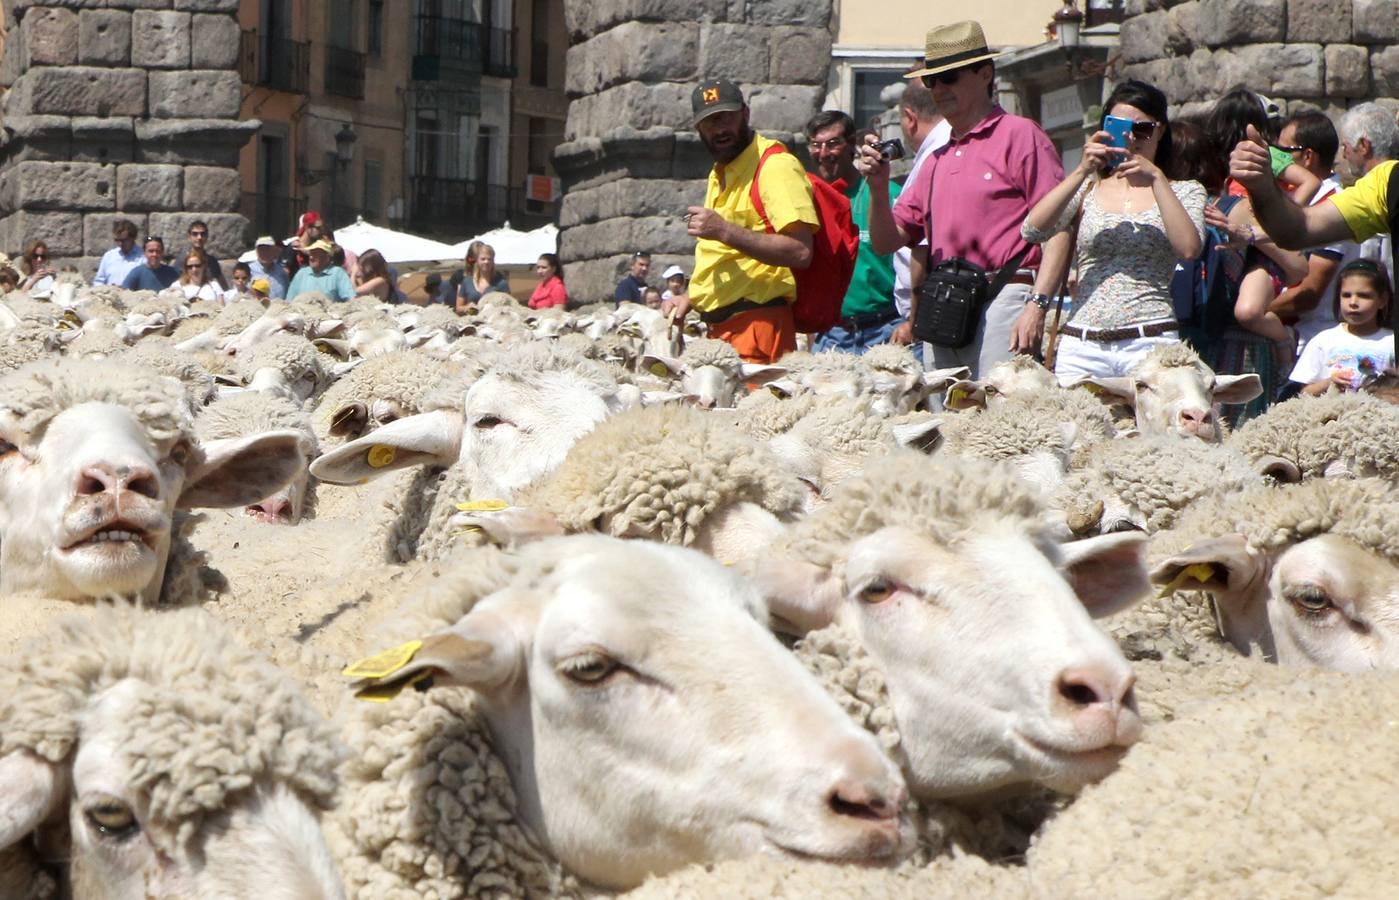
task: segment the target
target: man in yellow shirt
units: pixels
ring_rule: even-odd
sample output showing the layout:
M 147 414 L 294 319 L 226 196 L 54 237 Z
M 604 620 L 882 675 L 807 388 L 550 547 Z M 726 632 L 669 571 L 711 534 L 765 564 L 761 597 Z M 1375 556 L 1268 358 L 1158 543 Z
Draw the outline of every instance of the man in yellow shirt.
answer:
M 1287 249 L 1302 249 L 1342 240 L 1363 241 L 1380 233 L 1393 235 L 1399 221 L 1399 163 L 1393 160 L 1381 161 L 1368 170 L 1352 187 L 1334 194 L 1315 206 L 1300 207 L 1286 199 L 1271 176 L 1267 145 L 1250 125 L 1249 139 L 1238 144 L 1231 154 L 1230 174 L 1247 188 L 1258 221 L 1277 244 Z M 1391 251 L 1399 256 L 1399 242 L 1391 241 Z M 1399 258 L 1394 263 L 1399 270 Z
M 760 156 L 776 142 L 754 134 L 749 125 L 749 109 L 738 86 L 720 78 L 699 84 L 692 95 L 695 128 L 716 162 L 709 177 L 704 205 L 688 208 L 688 233 L 697 239 L 694 271 L 687 294 L 674 295 L 666 304 L 683 315 L 693 306 L 708 325 L 710 337 L 727 341 L 750 363 L 771 363 L 796 347 L 791 305 L 796 292 L 792 269 L 804 269 L 811 263 L 813 234 L 820 228 L 810 186 L 800 161 L 790 153 L 776 153 L 763 163 L 758 192 L 773 228 L 772 233 L 751 202 L 750 190 Z

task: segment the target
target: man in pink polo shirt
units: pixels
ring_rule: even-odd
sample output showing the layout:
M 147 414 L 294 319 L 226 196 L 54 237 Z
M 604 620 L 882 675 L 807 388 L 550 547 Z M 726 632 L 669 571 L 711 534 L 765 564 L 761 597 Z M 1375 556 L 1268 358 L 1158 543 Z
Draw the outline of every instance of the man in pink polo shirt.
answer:
M 968 21 L 934 28 L 927 33 L 925 67 L 905 76 L 922 78 L 952 129 L 951 141 L 934 151 L 891 209 L 888 190 L 889 166 L 871 143 L 861 148 L 858 163 L 870 189 L 869 233 L 875 252 L 885 253 L 929 239 L 930 266 L 957 257 L 984 267 L 990 277 L 1027 247 L 1020 235 L 1020 226 L 1033 205 L 1063 179 L 1063 171 L 1056 149 L 1041 128 L 1030 119 L 1009 115 L 993 101 L 994 64 L 979 23 Z M 1032 353 L 1038 348 L 1047 309 L 1069 263 L 1070 235 L 1064 231 L 1040 247 L 1030 247 L 1003 290 L 985 305 L 975 339 L 963 349 L 933 345 L 933 367 L 969 366 L 975 379 L 1015 353 Z

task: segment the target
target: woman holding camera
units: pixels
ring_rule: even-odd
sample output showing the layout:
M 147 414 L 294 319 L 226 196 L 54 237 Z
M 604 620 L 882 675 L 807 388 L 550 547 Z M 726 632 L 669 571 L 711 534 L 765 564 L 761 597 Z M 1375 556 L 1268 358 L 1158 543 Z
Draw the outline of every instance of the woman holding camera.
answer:
M 1204 232 L 1205 189 L 1197 181 L 1172 181 L 1164 172 L 1171 170 L 1173 152 L 1166 97 L 1157 87 L 1132 79 L 1117 86 L 1104 104 L 1103 126 L 1086 142 L 1079 165 L 1033 207 L 1021 228 L 1025 240 L 1039 244 L 1072 227 L 1077 237 L 1078 294 L 1070 321 L 1062 327 L 1055 370 L 1058 375 L 1124 376 L 1155 346 L 1180 340 L 1169 286 L 1178 260 L 1193 260 L 1200 253 Z

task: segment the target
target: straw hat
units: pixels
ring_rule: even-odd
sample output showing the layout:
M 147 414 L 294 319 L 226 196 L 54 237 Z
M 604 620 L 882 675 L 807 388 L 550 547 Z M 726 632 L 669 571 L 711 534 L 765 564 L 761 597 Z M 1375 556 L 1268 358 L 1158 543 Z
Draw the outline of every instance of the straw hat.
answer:
M 992 59 L 999 55 L 989 50 L 980 23 L 973 21 L 964 21 L 948 25 L 938 26 L 928 31 L 926 36 L 925 67 L 907 74 L 903 77 L 910 79 L 938 73 Z

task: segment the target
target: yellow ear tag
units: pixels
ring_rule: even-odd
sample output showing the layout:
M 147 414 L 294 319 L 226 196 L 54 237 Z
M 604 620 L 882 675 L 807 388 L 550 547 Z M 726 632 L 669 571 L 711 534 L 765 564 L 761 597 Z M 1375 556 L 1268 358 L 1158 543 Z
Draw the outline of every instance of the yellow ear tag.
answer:
M 1106 389 L 1099 385 L 1091 382 L 1085 382 L 1079 385 L 1082 388 L 1095 396 L 1101 396 L 1106 393 Z
M 414 686 L 432 677 L 433 671 L 425 669 L 409 678 L 387 685 L 378 685 L 364 688 L 356 691 L 354 695 L 357 699 L 369 702 L 382 703 L 388 702 L 406 689 Z
M 410 662 L 423 645 L 422 640 L 412 640 L 351 664 L 342 671 L 342 675 L 350 678 L 379 679 L 398 671 Z
M 496 511 L 504 509 L 509 505 L 506 501 L 495 499 L 490 500 L 468 501 L 456 504 L 455 508 L 460 511 L 466 512 L 481 511 Z
M 373 445 L 368 452 L 366 459 L 368 465 L 374 468 L 384 468 L 393 463 L 396 455 L 396 450 L 392 445 Z
M 661 377 L 668 377 L 670 373 L 669 369 L 662 363 L 656 362 L 649 365 L 649 371 L 654 375 Z
M 947 405 L 951 406 L 962 403 L 969 395 L 965 389 L 959 388 L 954 388 L 951 393 Z
M 1204 563 L 1197 563 L 1184 567 L 1171 582 L 1163 587 L 1159 596 L 1164 597 L 1176 590 L 1186 588 L 1187 584 L 1192 582 L 1196 585 L 1204 585 L 1215 577 L 1215 571 L 1211 565 Z

